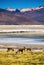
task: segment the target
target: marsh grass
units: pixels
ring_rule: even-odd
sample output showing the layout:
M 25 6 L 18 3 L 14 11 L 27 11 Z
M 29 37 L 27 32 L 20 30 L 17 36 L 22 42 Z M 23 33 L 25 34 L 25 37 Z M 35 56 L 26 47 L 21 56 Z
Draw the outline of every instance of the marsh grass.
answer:
M 44 65 L 44 52 L 33 52 L 33 55 L 32 52 L 28 51 L 30 52 L 27 52 L 15 54 L 15 52 L 11 52 L 13 51 L 9 52 L 0 52 L 0 65 Z

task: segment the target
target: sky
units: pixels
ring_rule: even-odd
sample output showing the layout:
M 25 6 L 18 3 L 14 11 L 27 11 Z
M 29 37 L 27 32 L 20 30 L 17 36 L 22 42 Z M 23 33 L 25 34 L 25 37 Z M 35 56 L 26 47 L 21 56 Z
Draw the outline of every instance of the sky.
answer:
M 9 8 L 7 7 L 14 8 L 35 8 L 39 6 L 44 5 L 44 0 L 0 0 L 0 8 Z

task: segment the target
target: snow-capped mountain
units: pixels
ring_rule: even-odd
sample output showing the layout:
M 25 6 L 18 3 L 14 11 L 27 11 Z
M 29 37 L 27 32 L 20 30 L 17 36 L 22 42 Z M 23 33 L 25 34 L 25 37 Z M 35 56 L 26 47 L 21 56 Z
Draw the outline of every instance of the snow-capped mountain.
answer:
M 20 9 L 20 12 L 24 12 L 29 11 L 39 10 L 43 8 L 44 8 L 42 5 L 41 7 L 31 8 L 26 8 Z
M 39 7 L 33 9 L 35 10 L 39 10 L 43 8 L 44 8 L 43 6 Z
M 11 11 L 15 11 L 17 10 L 12 8 L 8 8 L 6 10 Z
M 27 8 L 17 9 L 18 10 L 21 12 L 32 11 L 36 10 L 40 10 L 40 9 L 44 8 L 44 6 L 40 6 L 42 7 L 31 8 Z M 6 10 L 11 11 L 15 11 L 17 10 L 12 8 L 8 8 Z
M 33 11 L 33 8 L 22 8 L 24 9 L 20 9 L 20 12 L 32 11 Z
M 26 25 L 30 25 L 28 24 L 33 25 L 41 25 L 39 24 L 44 25 L 44 7 L 42 5 L 41 7 L 33 8 L 28 8 L 16 9 L 11 8 L 3 9 L 0 8 L 0 25 L 24 25 L 22 24 Z

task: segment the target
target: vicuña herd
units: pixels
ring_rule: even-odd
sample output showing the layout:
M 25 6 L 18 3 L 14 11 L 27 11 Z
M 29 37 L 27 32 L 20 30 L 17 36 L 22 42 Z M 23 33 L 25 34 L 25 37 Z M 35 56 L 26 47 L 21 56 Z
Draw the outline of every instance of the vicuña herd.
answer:
M 18 53 L 22 52 L 22 54 L 25 50 L 30 51 L 31 51 L 31 48 L 22 47 L 24 48 L 19 48 L 16 52 L 16 53 L 20 52 Z M 7 52 L 12 51 L 10 50 L 14 51 L 14 48 L 7 48 Z

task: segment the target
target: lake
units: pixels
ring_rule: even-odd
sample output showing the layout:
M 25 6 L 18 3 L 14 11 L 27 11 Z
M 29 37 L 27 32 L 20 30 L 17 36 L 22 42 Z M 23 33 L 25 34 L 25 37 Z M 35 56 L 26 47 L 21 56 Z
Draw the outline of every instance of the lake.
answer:
M 35 37 L 37 36 L 31 37 L 27 37 L 23 36 L 25 37 L 21 36 L 23 37 L 19 36 L 0 36 L 0 43 L 18 43 L 22 44 L 20 43 L 29 44 L 44 44 L 44 36 L 39 36 Z

